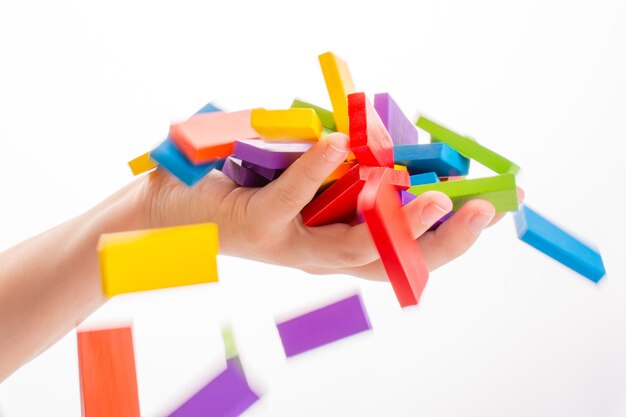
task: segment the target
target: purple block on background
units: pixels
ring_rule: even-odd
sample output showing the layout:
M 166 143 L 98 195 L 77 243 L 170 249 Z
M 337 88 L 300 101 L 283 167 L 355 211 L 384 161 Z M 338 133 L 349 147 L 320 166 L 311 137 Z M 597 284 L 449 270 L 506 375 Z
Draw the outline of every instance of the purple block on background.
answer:
M 268 179 L 260 175 L 254 171 L 242 165 L 242 160 L 230 157 L 226 159 L 222 171 L 223 173 L 240 186 L 247 187 L 262 187 L 270 182 Z
M 258 174 L 271 181 L 272 181 L 279 177 L 284 171 L 284 169 L 275 169 L 267 168 L 247 162 L 248 161 L 242 161 L 242 166 L 246 167 L 246 168 L 250 169 Z
M 278 329 L 286 355 L 290 357 L 309 350 L 341 339 L 360 332 L 371 329 L 371 326 L 359 294 L 347 298 L 286 321 L 277 324 Z
M 406 145 L 418 143 L 418 132 L 415 125 L 406 117 L 397 104 L 388 93 L 380 93 L 375 95 L 374 106 L 388 132 L 392 138 L 394 145 Z
M 235 143 L 235 158 L 239 159 L 248 163 L 271 169 L 286 169 L 305 152 L 314 145 L 310 143 L 294 143 L 272 142 L 266 142 L 262 140 L 240 140 Z

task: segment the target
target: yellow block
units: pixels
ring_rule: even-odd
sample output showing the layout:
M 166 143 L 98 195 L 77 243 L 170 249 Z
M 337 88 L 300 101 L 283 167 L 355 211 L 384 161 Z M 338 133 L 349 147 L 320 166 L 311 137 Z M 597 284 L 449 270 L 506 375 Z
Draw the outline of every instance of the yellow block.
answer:
M 335 120 L 338 131 L 349 135 L 349 121 L 347 95 L 356 92 L 349 69 L 345 61 L 330 52 L 326 52 L 318 57 L 324 77 L 332 105 Z
M 149 157 L 149 151 L 139 156 L 128 162 L 128 164 L 134 176 L 141 174 L 150 170 L 158 166 L 158 164 Z
M 394 164 L 394 169 L 396 170 L 408 172 L 408 168 L 406 166 Z
M 259 134 L 260 136 L 269 141 L 276 140 L 287 141 L 287 140 L 310 141 L 317 141 L 322 135 L 323 127 L 318 115 L 313 108 L 292 108 L 285 110 L 268 110 L 260 108 L 252 110 L 251 120 L 252 126 Z
M 216 257 L 218 252 L 218 229 L 216 224 L 207 223 L 194 225 L 108 234 L 103 234 L 100 238 L 98 246 L 100 261 L 103 293 L 109 297 L 117 294 L 218 281 Z

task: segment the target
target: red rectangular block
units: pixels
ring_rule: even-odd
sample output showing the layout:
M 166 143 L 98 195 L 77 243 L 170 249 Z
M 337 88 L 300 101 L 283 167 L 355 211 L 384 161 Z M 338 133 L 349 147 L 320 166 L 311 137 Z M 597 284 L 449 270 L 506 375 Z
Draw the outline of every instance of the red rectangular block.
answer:
M 364 93 L 353 93 L 348 96 L 349 125 L 350 133 L 350 147 L 360 165 L 376 166 L 393 168 L 394 164 L 393 143 L 392 139 L 375 109 L 369 101 Z

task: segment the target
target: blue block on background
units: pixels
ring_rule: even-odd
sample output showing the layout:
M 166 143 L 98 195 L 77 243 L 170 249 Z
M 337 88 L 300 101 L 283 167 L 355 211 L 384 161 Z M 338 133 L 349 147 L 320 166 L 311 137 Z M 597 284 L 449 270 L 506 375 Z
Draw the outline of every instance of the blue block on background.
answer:
M 518 212 L 514 214 L 518 237 L 523 241 L 594 282 L 598 282 L 606 273 L 601 256 L 599 253 L 549 221 L 527 206 L 522 205 Z
M 411 186 L 412 186 L 435 183 L 440 182 L 439 178 L 435 172 L 427 172 L 429 173 L 418 174 L 410 176 L 410 182 Z
M 184 155 L 178 150 L 169 137 L 166 140 L 150 152 L 150 157 L 169 172 L 181 181 L 189 186 L 192 186 L 214 169 L 221 169 L 224 164 L 225 159 L 216 160 L 206 164 L 198 165 L 194 165 L 186 159 Z
M 209 102 L 197 111 L 195 114 L 199 114 L 215 112 L 221 112 L 222 110 L 210 102 Z
M 439 142 L 438 143 L 407 145 L 400 145 L 394 146 L 394 163 L 397 164 L 407 166 L 408 170 L 411 175 L 431 172 L 435 172 L 437 176 L 442 177 L 467 175 L 470 161 L 445 143 Z

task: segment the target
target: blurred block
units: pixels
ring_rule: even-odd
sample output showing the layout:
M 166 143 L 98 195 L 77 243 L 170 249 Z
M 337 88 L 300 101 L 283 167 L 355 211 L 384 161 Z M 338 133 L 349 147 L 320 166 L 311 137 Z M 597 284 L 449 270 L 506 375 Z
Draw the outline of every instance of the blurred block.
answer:
M 392 140 L 376 111 L 367 98 L 364 93 L 353 93 L 348 96 L 350 143 L 351 149 L 360 165 L 378 166 L 392 168 L 394 165 L 394 149 Z
M 156 162 L 150 158 L 150 152 L 147 152 L 139 156 L 128 162 L 128 164 L 134 176 L 136 176 L 153 169 L 159 165 Z
M 430 172 L 434 172 L 439 176 L 446 177 L 460 175 L 464 175 L 468 174 L 470 162 L 458 152 L 448 145 L 444 143 L 429 143 L 431 144 L 407 145 L 401 145 L 393 147 L 394 160 L 396 164 L 404 165 L 408 167 L 408 171 L 412 175 Z
M 333 112 L 318 106 L 312 104 L 307 102 L 302 101 L 298 99 L 294 99 L 291 105 L 292 108 L 309 108 L 314 110 L 318 116 L 323 126 L 328 132 L 328 133 L 337 131 L 337 129 L 334 117 Z
M 77 332 L 79 370 L 82 405 L 82 416 L 87 417 L 139 417 L 140 413 L 133 346 L 132 332 L 130 327 Z
M 210 102 L 206 104 L 195 113 L 196 114 L 200 114 L 218 112 L 222 112 L 222 109 L 221 109 L 214 104 Z
M 429 277 L 429 273 L 419 245 L 412 235 L 410 222 L 403 210 L 396 188 L 389 181 L 389 172 L 381 169 L 375 169 L 367 180 L 358 198 L 358 205 L 359 211 L 365 220 L 400 305 L 404 307 L 417 304 Z
M 376 167 L 356 165 L 347 173 L 341 178 L 336 181 L 318 196 L 309 203 L 302 211 L 302 215 L 303 221 L 306 226 L 321 226 L 333 223 L 350 223 L 356 215 L 358 196 L 371 173 Z M 407 172 L 400 171 L 386 168 L 389 172 L 389 182 L 399 189 L 407 189 L 410 185 L 410 180 Z
M 328 185 L 341 178 L 358 164 L 354 161 L 352 162 L 345 162 L 340 165 L 326 178 L 322 184 L 322 188 Z
M 260 175 L 253 170 L 241 165 L 243 161 L 229 156 L 223 165 L 222 172 L 238 185 L 244 187 L 261 187 L 268 184 L 271 181 Z
M 403 206 L 409 203 L 417 198 L 417 196 L 409 192 L 404 190 L 400 190 L 400 195 L 401 205 Z
M 408 168 L 406 166 L 402 165 L 394 164 L 394 169 L 397 170 L 408 172 Z
M 260 108 L 252 110 L 251 119 L 252 126 L 262 138 L 268 141 L 316 141 L 322 136 L 322 124 L 315 110 L 308 108 L 292 108 L 284 110 L 268 110 Z
M 218 229 L 216 224 L 207 223 L 175 227 L 125 232 L 101 235 L 98 247 L 102 279 L 103 293 L 108 296 L 125 293 L 218 281 L 216 258 L 218 251 Z
M 284 169 L 275 169 L 267 168 L 247 162 L 248 161 L 242 161 L 242 166 L 252 170 L 263 177 L 271 181 L 279 177 L 284 171 Z
M 245 377 L 244 369 L 240 360 L 234 337 L 231 326 L 224 326 L 222 329 L 222 334 L 225 351 L 226 358 L 228 367 L 237 370 Z
M 169 137 L 166 140 L 150 152 L 150 157 L 156 161 L 161 166 L 182 182 L 191 187 L 214 169 L 221 169 L 225 160 L 223 159 L 218 160 L 204 164 L 199 165 L 195 165 L 189 162 L 186 158 L 176 147 Z
M 374 101 L 374 106 L 384 125 L 391 137 L 394 145 L 410 145 L 418 143 L 418 132 L 414 125 L 404 114 L 397 104 L 388 93 L 375 94 Z
M 444 182 L 451 181 L 456 181 L 465 179 L 465 176 L 450 176 L 446 177 L 439 177 L 440 181 Z
M 353 81 L 347 64 L 340 58 L 330 52 L 326 52 L 318 57 L 333 108 L 333 112 L 337 130 L 345 134 L 349 134 L 348 105 L 347 96 L 355 91 Z
M 435 183 L 439 182 L 439 178 L 436 173 L 432 172 L 422 173 L 424 174 L 410 175 L 410 182 L 411 186 L 415 186 L 419 185 Z
M 235 147 L 235 157 L 245 162 L 270 169 L 286 169 L 309 149 L 312 147 L 312 143 L 278 143 L 266 142 L 262 140 L 237 140 Z
M 517 174 L 520 168 L 511 161 L 483 146 L 474 140 L 470 138 L 462 136 L 434 122 L 421 115 L 417 122 L 417 126 L 423 129 L 431 134 L 431 142 L 444 142 L 466 157 L 474 160 L 480 163 L 499 174 L 503 174 L 508 173 L 513 174 Z
M 408 191 L 416 195 L 419 195 L 424 192 L 433 190 L 442 192 L 449 196 L 454 204 L 453 210 L 457 211 L 465 202 L 477 198 L 489 201 L 493 204 L 497 212 L 518 211 L 518 205 L 517 192 L 515 178 L 514 174 L 504 174 L 497 176 L 474 179 L 468 179 L 457 181 L 440 182 L 432 184 L 427 184 L 411 187 Z
M 260 137 L 251 125 L 251 117 L 252 109 L 234 112 L 216 112 L 197 114 L 182 123 L 172 124 L 170 128 L 170 137 L 189 161 L 196 165 L 203 164 L 218 159 L 223 159 L 233 154 L 235 141 L 241 139 L 251 139 Z
M 553 223 L 525 205 L 522 205 L 514 217 L 518 236 L 521 240 L 592 281 L 596 283 L 606 274 L 601 255 L 596 251 Z
M 290 357 L 367 330 L 372 329 L 360 296 L 357 294 L 286 321 L 277 324 L 278 330 L 286 356 Z

